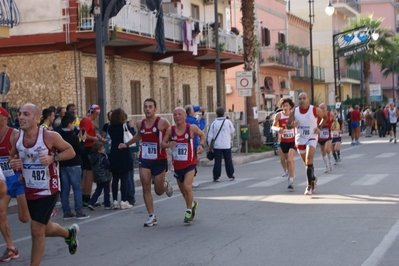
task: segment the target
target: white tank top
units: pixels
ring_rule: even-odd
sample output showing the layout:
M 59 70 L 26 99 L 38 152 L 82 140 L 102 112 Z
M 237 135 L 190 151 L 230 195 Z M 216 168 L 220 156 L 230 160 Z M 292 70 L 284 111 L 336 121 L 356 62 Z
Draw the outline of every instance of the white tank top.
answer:
M 58 164 L 55 162 L 46 167 L 40 163 L 39 155 L 44 154 L 51 155 L 55 155 L 55 150 L 49 150 L 44 142 L 43 135 L 44 127 L 39 127 L 37 139 L 35 144 L 33 147 L 27 148 L 23 145 L 24 131 L 20 130 L 19 137 L 17 141 L 16 146 L 19 156 L 22 161 L 22 173 L 24 178 L 26 189 L 26 197 L 29 199 L 34 199 L 54 194 L 55 192 L 59 191 Z
M 308 140 L 313 139 L 317 140 L 318 138 L 318 134 L 313 133 L 317 127 L 317 118 L 314 114 L 314 106 L 310 104 L 308 111 L 304 114 L 303 115 L 300 111 L 298 106 L 297 108 L 296 106 L 294 115 L 295 121 L 299 122 L 297 129 L 295 141 L 299 144 L 305 144 Z
M 388 112 L 388 114 L 390 123 L 397 123 L 397 117 L 396 110 L 395 106 L 393 110 L 392 111 L 389 107 Z

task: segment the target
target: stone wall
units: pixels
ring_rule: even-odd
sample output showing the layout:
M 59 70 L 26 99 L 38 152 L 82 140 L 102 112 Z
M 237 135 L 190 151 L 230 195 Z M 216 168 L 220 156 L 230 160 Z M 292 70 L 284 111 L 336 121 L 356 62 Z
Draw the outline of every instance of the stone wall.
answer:
M 93 78 L 97 77 L 96 59 L 95 55 L 71 51 L 38 53 L 18 55 L 0 55 L 0 71 L 6 71 L 10 78 L 11 88 L 5 99 L 9 106 L 20 106 L 28 102 L 35 104 L 40 108 L 45 108 L 51 105 L 58 106 L 65 106 L 69 103 L 76 103 L 80 117 L 84 116 L 87 109 L 85 93 L 85 78 L 89 77 Z M 214 86 L 214 102 L 216 106 L 216 82 L 215 71 L 199 67 L 191 67 L 172 64 L 139 61 L 116 57 L 106 57 L 105 70 L 106 86 L 106 111 L 116 108 L 121 107 L 128 113 L 132 112 L 131 95 L 131 81 L 140 81 L 141 89 L 141 102 L 146 98 L 152 97 L 158 102 L 158 113 L 171 113 L 176 106 L 182 106 L 183 92 L 183 85 L 187 83 L 190 87 L 191 104 L 207 106 L 207 95 L 206 86 Z M 223 74 L 220 87 L 224 88 Z

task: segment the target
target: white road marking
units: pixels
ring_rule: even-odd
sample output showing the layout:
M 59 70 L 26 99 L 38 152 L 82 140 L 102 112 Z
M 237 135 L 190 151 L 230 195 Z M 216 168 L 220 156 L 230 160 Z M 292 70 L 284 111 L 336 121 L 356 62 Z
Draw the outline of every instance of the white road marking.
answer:
M 353 154 L 346 156 L 343 158 L 348 159 L 352 159 L 359 158 L 365 155 L 366 154 Z
M 374 158 L 389 158 L 394 156 L 398 153 L 383 153 L 379 155 Z
M 268 180 L 257 183 L 250 186 L 248 186 L 248 188 L 261 187 L 269 187 L 277 184 L 283 182 L 287 182 L 287 179 L 288 178 L 279 176 L 280 177 L 276 177 L 269 179 Z
M 317 186 L 318 185 L 323 185 L 328 183 L 344 175 L 328 174 L 328 173 L 326 174 L 321 175 L 323 176 L 318 176 Z M 306 186 L 307 184 L 307 182 L 302 182 L 304 183 L 300 183 L 299 186 Z
M 367 174 L 351 184 L 352 185 L 358 185 L 367 186 L 374 185 L 378 183 L 384 179 L 389 175 L 387 174 Z

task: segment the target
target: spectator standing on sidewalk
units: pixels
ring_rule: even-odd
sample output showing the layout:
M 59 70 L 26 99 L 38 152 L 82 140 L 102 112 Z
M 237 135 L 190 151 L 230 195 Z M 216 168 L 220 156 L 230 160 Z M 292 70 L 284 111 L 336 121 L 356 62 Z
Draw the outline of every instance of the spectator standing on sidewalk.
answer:
M 378 133 L 380 138 L 383 137 L 385 137 L 386 132 L 385 128 L 386 120 L 387 120 L 385 115 L 383 111 L 381 106 L 379 106 L 377 111 L 374 114 L 374 119 L 376 120 L 377 124 Z
M 354 109 L 351 113 L 350 118 L 351 116 L 351 125 L 352 131 L 351 138 L 352 140 L 351 145 L 358 145 L 360 144 L 359 140 L 360 136 L 360 122 L 362 118 L 362 115 L 359 109 L 359 105 L 356 105 Z
M 205 141 L 205 134 L 195 125 L 186 122 L 187 110 L 177 106 L 173 113 L 174 120 L 176 125 L 171 126 L 166 132 L 162 142 L 162 148 L 172 148 L 174 171 L 174 176 L 176 179 L 177 183 L 186 203 L 186 209 L 184 223 L 191 223 L 195 216 L 198 205 L 198 202 L 193 200 L 192 183 L 195 173 L 197 158 L 196 153 L 202 154 Z M 194 135 L 196 135 L 200 138 L 197 149 L 194 148 L 194 142 L 193 144 Z
M 79 139 L 86 140 L 86 134 L 82 135 L 81 131 L 77 137 L 74 131 L 76 117 L 74 112 L 68 111 L 63 117 L 61 121 L 61 128 L 58 132 L 64 140 L 72 146 L 75 152 L 75 156 L 71 159 L 60 162 L 61 184 L 61 200 L 63 212 L 63 220 L 69 220 L 75 218 L 81 220 L 91 217 L 83 212 L 82 199 L 81 178 L 82 172 L 81 168 L 82 158 L 85 154 L 84 148 Z M 74 200 L 75 214 L 71 211 L 69 198 L 71 186 L 73 192 Z
M 210 151 L 214 151 L 213 181 L 218 182 L 221 175 L 222 157 L 224 158 L 225 164 L 226 173 L 230 181 L 234 181 L 235 178 L 234 173 L 234 168 L 232 160 L 231 143 L 231 138 L 235 131 L 234 125 L 232 123 L 228 118 L 224 117 L 225 110 L 221 107 L 217 107 L 216 112 L 217 117 L 210 126 L 207 137 L 207 141 Z M 210 146 L 214 139 L 214 144 L 213 148 Z M 217 134 L 220 129 L 220 132 L 218 136 L 215 140 Z

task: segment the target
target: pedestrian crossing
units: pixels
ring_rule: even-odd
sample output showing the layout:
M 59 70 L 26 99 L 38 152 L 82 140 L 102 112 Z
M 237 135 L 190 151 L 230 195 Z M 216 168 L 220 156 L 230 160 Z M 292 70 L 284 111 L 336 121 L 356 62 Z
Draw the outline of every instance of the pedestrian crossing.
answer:
M 253 189 L 256 188 L 264 188 L 276 186 L 280 186 L 287 183 L 287 178 L 285 177 L 277 176 L 260 181 L 259 178 L 237 178 L 233 181 L 223 180 L 220 182 L 215 183 L 212 181 L 206 181 L 198 182 L 199 186 L 193 190 L 209 190 L 220 189 L 229 187 L 234 186 L 238 186 L 243 187 L 241 183 L 249 183 L 248 185 L 244 185 L 245 188 Z M 349 183 L 350 186 L 371 186 L 376 185 L 386 179 L 390 174 L 366 174 Z M 333 182 L 348 177 L 343 174 L 334 174 L 328 173 L 326 174 L 321 174 L 318 178 L 317 186 L 322 186 Z M 298 187 L 304 187 L 307 185 L 305 177 L 297 177 L 295 180 Z

